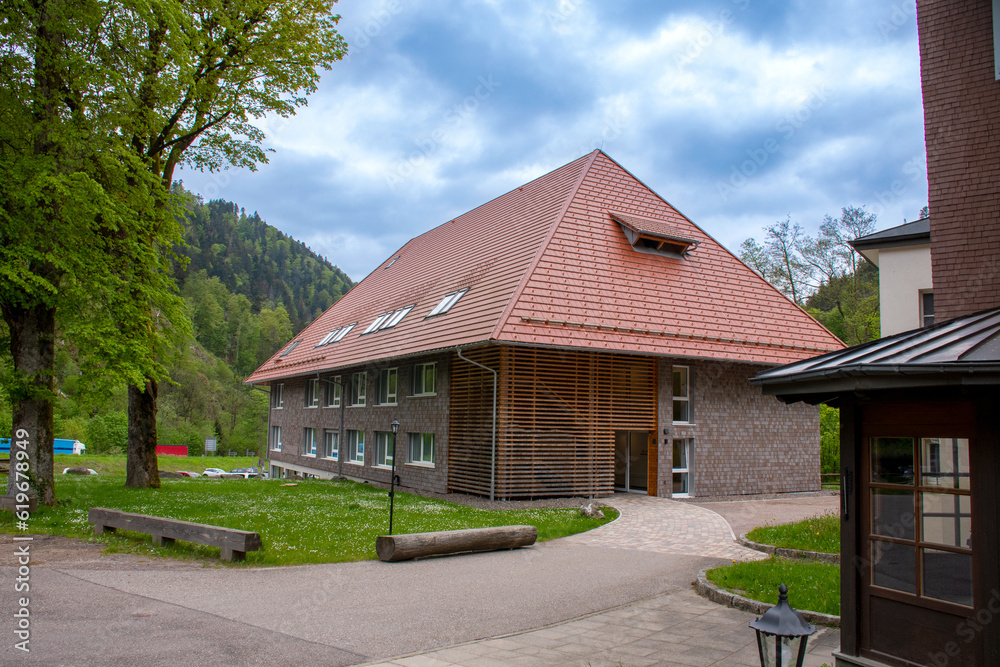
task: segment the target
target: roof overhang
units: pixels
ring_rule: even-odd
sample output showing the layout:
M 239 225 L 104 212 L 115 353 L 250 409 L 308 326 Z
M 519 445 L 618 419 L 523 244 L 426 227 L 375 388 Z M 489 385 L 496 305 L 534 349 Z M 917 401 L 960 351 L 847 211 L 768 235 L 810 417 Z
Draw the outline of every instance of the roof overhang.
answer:
M 775 396 L 786 402 L 828 402 L 848 393 L 882 390 L 922 389 L 938 387 L 973 386 L 1000 386 L 1000 307 L 900 334 L 766 371 L 751 379 L 751 383 L 762 388 L 763 394 Z

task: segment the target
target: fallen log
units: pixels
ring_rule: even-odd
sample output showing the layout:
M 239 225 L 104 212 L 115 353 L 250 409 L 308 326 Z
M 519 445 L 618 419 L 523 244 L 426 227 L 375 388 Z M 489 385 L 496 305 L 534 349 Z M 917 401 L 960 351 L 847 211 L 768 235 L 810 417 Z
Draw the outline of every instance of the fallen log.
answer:
M 396 562 L 426 556 L 511 549 L 533 545 L 537 538 L 537 529 L 533 526 L 509 526 L 379 536 L 376 541 L 376 551 L 380 560 L 386 562 Z

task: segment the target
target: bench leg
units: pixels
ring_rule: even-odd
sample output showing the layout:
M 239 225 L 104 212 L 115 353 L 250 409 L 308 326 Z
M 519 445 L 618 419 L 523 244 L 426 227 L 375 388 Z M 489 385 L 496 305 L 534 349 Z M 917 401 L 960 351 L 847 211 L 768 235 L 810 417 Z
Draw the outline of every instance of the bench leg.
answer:
M 171 544 L 175 541 L 174 538 L 171 538 L 158 535 L 152 535 L 152 542 L 154 546 L 160 547 Z
M 234 550 L 230 548 L 222 547 L 221 550 L 221 559 L 230 562 L 237 562 L 245 560 L 246 552 Z
M 117 531 L 115 527 L 99 525 L 100 524 L 95 524 L 94 529 L 94 535 L 100 535 L 106 532 L 113 533 Z

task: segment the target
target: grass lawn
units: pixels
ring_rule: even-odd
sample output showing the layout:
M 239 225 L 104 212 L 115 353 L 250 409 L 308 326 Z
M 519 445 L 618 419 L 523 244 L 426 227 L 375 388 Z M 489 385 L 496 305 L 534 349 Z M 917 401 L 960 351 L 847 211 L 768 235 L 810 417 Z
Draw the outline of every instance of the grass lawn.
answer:
M 788 588 L 789 604 L 796 609 L 812 611 L 835 615 L 840 615 L 840 566 L 816 562 L 789 560 L 771 557 L 765 560 L 742 562 L 707 571 L 707 578 L 719 587 L 752 599 L 776 605 L 778 598 L 778 588 L 783 582 Z
M 80 537 L 105 543 L 111 552 L 130 552 L 186 558 L 219 558 L 219 548 L 178 541 L 165 547 L 152 547 L 150 536 L 125 531 L 94 537 L 87 517 L 90 507 L 101 507 L 260 532 L 264 547 L 261 552 L 249 552 L 243 565 L 251 566 L 354 561 L 375 558 L 375 538 L 388 532 L 388 493 L 384 490 L 348 481 L 297 480 L 296 486 L 283 486 L 288 480 L 230 480 L 199 478 L 163 480 L 161 490 L 124 488 L 124 473 L 116 473 L 118 462 L 106 461 L 105 474 L 86 476 L 62 476 L 60 470 L 70 464 L 56 463 L 57 508 L 43 507 L 29 519 L 29 532 Z M 614 519 L 618 512 L 606 507 L 604 521 L 582 518 L 577 509 L 547 509 L 488 511 L 397 492 L 394 510 L 394 533 L 405 533 L 520 524 L 537 526 L 539 542 L 588 530 Z M 225 468 L 248 466 L 252 460 L 233 457 L 159 457 L 161 469 L 199 470 L 205 466 L 191 466 L 196 459 Z M 101 471 L 101 458 L 120 458 L 123 471 L 125 458 L 65 456 L 74 463 Z M 12 513 L 0 512 L 0 533 L 18 533 Z M 170 469 L 171 459 L 185 463 Z
M 779 547 L 828 553 L 840 553 L 840 518 L 837 514 L 829 513 L 795 523 L 758 527 L 748 533 L 747 538 L 755 542 Z

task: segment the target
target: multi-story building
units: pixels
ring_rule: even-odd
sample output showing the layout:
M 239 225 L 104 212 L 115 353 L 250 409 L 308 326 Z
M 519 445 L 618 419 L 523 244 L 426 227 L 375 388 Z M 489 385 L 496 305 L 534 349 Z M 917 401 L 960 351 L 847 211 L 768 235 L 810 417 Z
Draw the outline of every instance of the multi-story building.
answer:
M 602 151 L 596 151 L 414 238 L 391 256 L 250 377 L 248 383 L 271 386 L 269 447 L 272 472 L 389 482 L 393 461 L 402 486 L 438 492 L 461 492 L 507 498 L 572 495 L 601 496 L 621 489 L 661 496 L 718 495 L 803 491 L 819 489 L 818 409 L 810 406 L 785 406 L 747 383 L 761 369 L 843 347 L 840 341 Z M 396 443 L 391 422 L 400 422 Z

